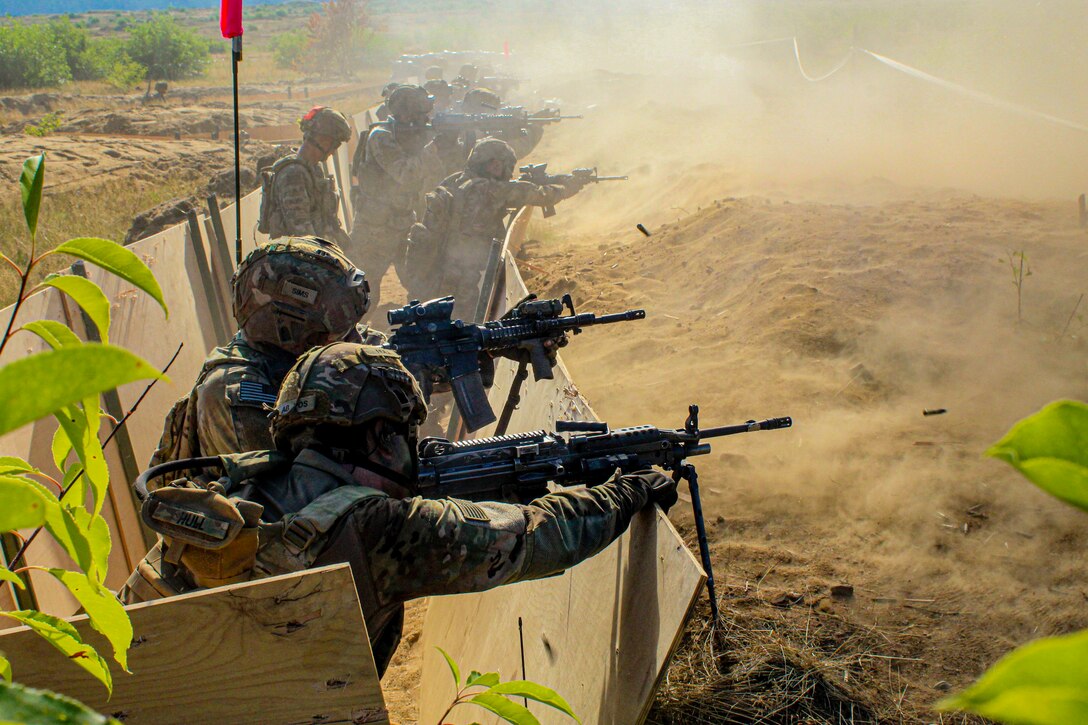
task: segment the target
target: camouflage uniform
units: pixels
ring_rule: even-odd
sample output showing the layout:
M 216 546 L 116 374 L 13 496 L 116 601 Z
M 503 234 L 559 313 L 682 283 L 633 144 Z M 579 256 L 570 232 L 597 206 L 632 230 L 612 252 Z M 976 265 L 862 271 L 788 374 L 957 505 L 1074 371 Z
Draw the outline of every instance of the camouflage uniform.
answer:
M 492 138 L 497 138 L 508 143 L 519 160 L 529 155 L 541 141 L 544 131 L 543 126 L 539 124 L 529 124 L 526 128 L 488 134 Z M 482 88 L 474 88 L 466 94 L 462 106 L 462 112 L 468 114 L 501 114 L 505 112 L 499 95 L 490 90 Z M 466 132 L 463 141 L 464 148 L 470 151 L 482 136 L 472 132 Z
M 353 206 L 355 215 L 350 244 L 347 248 L 351 257 L 359 262 L 371 278 L 374 307 L 380 304 L 380 284 L 390 266 L 394 266 L 400 278 L 404 280 L 403 264 L 408 230 L 414 222 L 425 191 L 442 179 L 443 169 L 434 143 L 429 141 L 423 128 L 399 121 L 395 112 L 390 121 L 373 127 L 358 147 L 353 162 L 353 172 L 358 181 Z M 388 102 L 394 112 L 404 97 L 417 101 L 420 94 L 426 99 L 426 92 L 416 86 L 402 86 L 393 91 Z M 425 120 L 427 111 L 416 107 L 415 112 Z
M 319 163 L 302 157 L 301 151 L 282 158 L 272 165 L 270 175 L 262 184 L 263 194 L 258 229 L 273 239 L 289 236 L 315 236 L 341 244 L 349 240 L 338 218 L 339 200 L 335 180 L 326 175 Z M 350 140 L 351 136 L 350 126 L 344 116 L 327 107 L 316 106 L 300 120 L 304 141 L 327 156 L 335 151 L 337 146 Z
M 204 365 L 190 394 L 176 403 L 166 418 L 163 435 L 150 465 L 186 458 L 271 449 L 272 443 L 267 415 L 282 380 L 299 354 L 311 346 L 339 338 L 381 345 L 384 336 L 356 323 L 367 310 L 366 280 L 335 245 L 316 238 L 285 238 L 266 244 L 247 256 L 232 279 L 234 314 L 242 327 L 228 345 L 214 349 Z
M 262 576 L 341 562 L 350 563 L 379 672 L 383 673 L 401 637 L 404 602 L 418 597 L 481 591 L 504 584 L 550 576 L 597 554 L 626 529 L 632 516 L 656 497 L 653 479 L 641 474 L 617 477 L 601 486 L 550 493 L 526 505 L 394 497 L 357 484 L 346 466 L 328 456 L 336 454 L 323 445 L 320 451 L 307 443 L 306 435 L 338 425 L 357 431 L 358 421 L 376 418 L 414 426 L 425 416 L 418 388 L 394 353 L 366 346 L 339 344 L 307 352 L 287 375 L 277 401 L 271 429 L 279 450 L 224 457 L 226 476 L 219 481 L 226 493 L 242 491 L 247 500 L 263 506 L 259 549 L 255 555 L 255 570 Z M 160 574 L 185 591 L 185 572 L 174 569 L 163 560 L 152 559 Z M 138 599 L 139 586 L 128 587 L 128 600 Z M 138 585 L 137 572 L 129 582 Z
M 517 161 L 509 145 L 494 139 L 483 139 L 474 149 L 465 170 L 444 180 L 438 189 L 427 195 L 427 209 L 422 221 L 410 229 L 407 258 L 410 285 L 409 296 L 414 299 L 427 299 L 446 294 L 454 294 L 459 318 L 468 319 L 475 310 L 482 280 L 493 240 L 502 240 L 505 236 L 505 217 L 510 211 L 525 206 L 550 206 L 577 193 L 582 186 L 572 178 L 567 183 L 539 185 L 531 182 L 510 179 Z M 505 177 L 497 179 L 487 175 L 482 168 L 492 159 L 501 159 L 505 165 Z

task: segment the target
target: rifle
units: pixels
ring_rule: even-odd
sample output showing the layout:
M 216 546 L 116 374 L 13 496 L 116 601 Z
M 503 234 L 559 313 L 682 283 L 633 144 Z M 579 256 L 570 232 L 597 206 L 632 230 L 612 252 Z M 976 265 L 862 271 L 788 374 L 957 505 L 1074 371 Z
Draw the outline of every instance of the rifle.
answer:
M 627 181 L 629 176 L 600 176 L 595 168 L 576 168 L 569 174 L 547 174 L 547 163 L 532 164 L 519 167 L 521 174 L 519 180 L 532 182 L 540 185 L 551 184 L 561 184 L 568 180 L 573 179 L 579 181 L 582 185 L 607 181 Z M 547 218 L 556 214 L 554 205 L 543 207 L 543 216 Z
M 525 347 L 536 380 L 553 379 L 552 360 L 545 346 L 546 341 L 558 346 L 566 344 L 565 333 L 579 334 L 586 327 L 645 318 L 645 310 L 637 309 L 612 314 L 576 313 L 569 293 L 561 299 L 538 300 L 531 298 L 515 308 L 503 319 L 476 324 L 451 319 L 455 300 L 449 296 L 425 302 L 414 301 L 402 308 L 388 311 L 389 325 L 396 326 L 385 346 L 398 352 L 423 389 L 424 396 L 428 401 L 435 383 L 449 383 L 459 410 L 470 433 L 494 421 L 496 417 L 485 393 L 480 364 L 481 353 L 521 355 Z M 570 311 L 570 315 L 563 315 L 564 308 Z
M 628 473 L 655 467 L 670 471 L 675 481 L 688 480 L 702 562 L 707 575 L 713 622 L 717 623 L 718 617 L 713 575 L 695 467 L 685 461 L 690 457 L 708 454 L 712 450 L 706 439 L 762 430 L 773 430 L 792 427 L 792 417 L 782 417 L 700 430 L 697 404 L 691 406 L 683 429 L 662 429 L 651 426 L 639 426 L 612 430 L 603 422 L 556 421 L 555 432 L 538 431 L 455 442 L 434 438 L 425 438 L 419 445 L 419 494 L 426 498 L 459 498 L 474 501 L 499 500 L 526 503 L 548 492 L 548 481 L 562 486 L 597 485 L 606 481 L 617 471 Z M 565 432 L 574 434 L 565 439 L 558 434 Z
M 430 125 L 435 133 L 461 133 L 466 132 L 489 133 L 516 133 L 526 129 L 531 125 L 536 125 L 556 123 L 562 120 L 582 118 L 582 116 L 557 115 L 532 116 L 525 114 L 504 113 L 488 114 L 473 114 L 442 112 L 434 115 Z

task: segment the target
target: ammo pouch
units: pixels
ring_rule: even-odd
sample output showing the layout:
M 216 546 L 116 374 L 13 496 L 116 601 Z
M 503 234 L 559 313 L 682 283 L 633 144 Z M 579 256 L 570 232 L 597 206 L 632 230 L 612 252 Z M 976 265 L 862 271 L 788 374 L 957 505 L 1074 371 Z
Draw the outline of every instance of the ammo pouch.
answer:
M 141 509 L 141 516 L 145 524 L 163 537 L 163 561 L 184 570 L 197 587 L 214 587 L 252 579 L 259 542 L 258 526 L 263 507 L 246 499 L 228 498 L 219 492 L 222 488 L 214 484 L 208 489 L 187 481 L 150 492 Z

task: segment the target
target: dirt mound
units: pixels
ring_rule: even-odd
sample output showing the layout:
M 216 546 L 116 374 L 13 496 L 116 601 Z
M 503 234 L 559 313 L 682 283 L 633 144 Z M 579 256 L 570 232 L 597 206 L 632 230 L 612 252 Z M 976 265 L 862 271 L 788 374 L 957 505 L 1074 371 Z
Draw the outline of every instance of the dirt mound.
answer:
M 147 105 L 130 111 L 91 111 L 77 112 L 66 118 L 59 131 L 66 133 L 88 133 L 131 136 L 148 135 L 170 136 L 176 133 L 187 135 L 221 133 L 226 137 L 233 128 L 233 114 L 227 103 L 208 103 L 197 106 L 165 106 Z M 245 128 L 291 124 L 304 110 L 294 104 L 269 104 L 256 109 L 245 109 L 240 114 L 240 127 Z
M 690 648 L 675 666 L 692 668 L 691 678 L 674 672 L 657 703 L 658 722 L 749 722 L 752 711 L 763 713 L 763 722 L 834 721 L 853 702 L 855 721 L 892 718 L 918 723 L 933 718 L 929 706 L 948 689 L 962 687 L 1016 643 L 1088 625 L 1083 603 L 1086 565 L 1078 553 L 1088 540 L 1081 518 L 981 453 L 1017 419 L 1060 397 L 1088 397 L 1084 371 L 1088 326 L 1073 313 L 1088 278 L 1088 259 L 1074 204 L 990 199 L 962 193 L 913 194 L 898 188 L 900 198 L 876 203 L 821 203 L 754 197 L 716 199 L 643 235 L 625 223 L 606 234 L 585 236 L 586 218 L 612 211 L 603 195 L 581 194 L 578 218 L 532 225 L 539 242 L 521 249 L 530 290 L 553 297 L 571 289 L 586 311 L 646 307 L 647 321 L 609 329 L 587 346 L 574 340 L 563 357 L 598 413 L 613 424 L 681 426 L 688 402 L 701 404 L 704 427 L 784 414 L 795 416 L 794 429 L 712 441 L 714 451 L 699 464 L 718 580 L 732 643 L 709 660 Z M 1008 257 L 1023 251 L 1033 274 L 1023 281 L 1021 320 Z M 852 585 L 856 597 L 834 602 L 828 595 L 833 585 Z M 682 504 L 672 518 L 689 524 L 691 511 Z M 700 720 L 699 701 L 721 708 Z M 922 417 L 923 408 L 947 408 L 947 415 Z
M 152 235 L 160 231 L 185 221 L 189 213 L 193 211 L 199 211 L 198 201 L 194 198 L 180 198 L 166 201 L 136 216 L 124 238 L 123 244 L 128 245 Z

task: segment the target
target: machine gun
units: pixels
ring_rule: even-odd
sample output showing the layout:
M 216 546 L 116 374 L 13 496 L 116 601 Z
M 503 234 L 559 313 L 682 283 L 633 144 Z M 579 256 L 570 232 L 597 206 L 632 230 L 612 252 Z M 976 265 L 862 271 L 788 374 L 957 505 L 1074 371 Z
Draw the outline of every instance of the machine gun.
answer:
M 525 113 L 489 113 L 473 114 L 445 112 L 433 115 L 430 127 L 437 133 L 459 133 L 466 132 L 489 133 L 516 133 L 526 129 L 530 126 L 557 123 L 563 120 L 583 118 L 579 115 L 566 115 L 554 114 L 532 115 Z
M 671 472 L 674 480 L 688 480 L 703 566 L 707 574 L 713 621 L 718 619 L 714 582 L 695 466 L 686 462 L 689 457 L 711 453 L 706 439 L 762 430 L 773 430 L 792 427 L 792 417 L 783 417 L 706 429 L 699 428 L 698 406 L 692 404 L 683 429 L 660 429 L 648 425 L 611 430 L 604 422 L 556 421 L 556 432 L 540 431 L 453 442 L 435 438 L 424 439 L 419 446 L 419 492 L 425 498 L 458 498 L 477 501 L 496 500 L 526 503 L 546 493 L 548 481 L 562 486 L 597 485 L 609 479 L 616 470 L 626 474 L 655 466 Z M 573 433 L 565 440 L 559 433 Z
M 518 180 L 529 181 L 538 185 L 553 184 L 562 184 L 571 179 L 576 180 L 583 185 L 590 183 L 596 183 L 608 181 L 627 181 L 629 176 L 600 176 L 595 168 L 576 168 L 569 174 L 547 174 L 547 163 L 541 164 L 534 164 L 518 167 L 521 174 Z M 556 214 L 554 205 L 543 206 L 543 217 L 549 217 Z
M 394 328 L 386 346 L 400 354 L 406 366 L 417 378 L 428 401 L 435 384 L 449 384 L 468 431 L 474 431 L 496 420 L 495 414 L 487 398 L 481 370 L 481 353 L 516 356 L 523 365 L 531 364 L 535 380 L 553 379 L 553 358 L 546 345 L 561 346 L 566 344 L 566 333 L 578 334 L 586 327 L 645 318 L 645 311 L 640 309 L 599 316 L 593 313 L 576 313 L 570 295 L 566 294 L 562 299 L 536 300 L 534 296 L 519 305 L 505 318 L 480 324 L 471 324 L 452 319 L 455 298 L 449 296 L 425 302 L 413 301 L 405 307 L 388 311 L 388 321 Z

